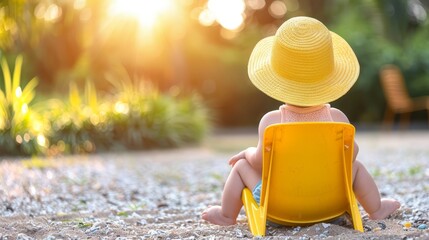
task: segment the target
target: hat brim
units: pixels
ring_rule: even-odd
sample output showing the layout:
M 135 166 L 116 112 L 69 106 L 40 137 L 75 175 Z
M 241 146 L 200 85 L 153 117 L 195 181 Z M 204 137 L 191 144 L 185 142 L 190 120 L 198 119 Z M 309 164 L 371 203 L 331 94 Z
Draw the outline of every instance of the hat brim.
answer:
M 290 79 L 286 79 L 277 74 L 273 69 L 271 65 L 271 52 L 275 38 L 275 36 L 268 37 L 261 40 L 255 47 L 250 57 L 248 67 L 248 72 L 250 80 L 256 87 L 269 96 L 282 102 L 302 106 L 312 106 L 331 102 L 339 98 L 349 91 L 356 81 L 359 75 L 360 67 L 356 56 L 349 44 L 341 37 L 333 32 L 330 31 L 333 45 L 334 67 L 333 72 L 324 79 L 310 83 L 304 83 Z

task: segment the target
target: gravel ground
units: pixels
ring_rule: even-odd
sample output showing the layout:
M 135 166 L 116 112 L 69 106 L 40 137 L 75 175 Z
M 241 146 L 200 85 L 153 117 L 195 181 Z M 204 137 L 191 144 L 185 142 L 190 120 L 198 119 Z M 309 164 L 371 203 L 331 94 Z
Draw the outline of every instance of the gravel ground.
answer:
M 49 159 L 19 159 L 3 158 L 0 164 L 0 239 L 185 239 L 239 239 L 253 238 L 248 228 L 244 211 L 240 214 L 237 225 L 226 227 L 215 226 L 200 220 L 200 214 L 208 205 L 219 204 L 222 188 L 229 171 L 227 160 L 231 154 L 254 143 L 256 139 L 254 135 L 241 133 L 216 135 L 208 140 L 202 147 L 170 150 L 60 157 Z M 277 227 L 269 226 L 266 239 L 429 239 L 429 131 L 411 132 L 367 132 L 359 133 L 356 138 L 360 147 L 359 159 L 365 164 L 374 177 L 383 195 L 396 198 L 401 201 L 403 207 L 386 220 L 373 221 L 364 216 L 365 233 L 358 233 L 352 229 L 347 219 L 343 218 L 331 223 L 322 223 L 306 227 Z

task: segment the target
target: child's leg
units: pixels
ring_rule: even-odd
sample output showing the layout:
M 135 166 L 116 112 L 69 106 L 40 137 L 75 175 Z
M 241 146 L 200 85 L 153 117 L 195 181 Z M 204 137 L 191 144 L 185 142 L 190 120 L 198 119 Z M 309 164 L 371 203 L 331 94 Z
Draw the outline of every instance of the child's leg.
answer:
M 242 205 L 241 197 L 242 191 L 245 186 L 252 190 L 254 188 L 261 178 L 261 174 L 251 167 L 248 161 L 244 159 L 237 162 L 233 167 L 229 175 L 225 184 L 222 196 L 221 206 L 212 206 L 205 210 L 202 214 L 203 219 L 217 225 L 232 225 L 236 223 L 236 219 L 241 209 Z
M 372 177 L 363 165 L 363 164 L 356 160 L 353 165 L 353 188 L 357 199 L 362 206 L 368 214 L 371 219 L 383 219 L 387 217 L 396 210 L 400 207 L 400 203 L 393 199 L 381 199 L 379 191 Z

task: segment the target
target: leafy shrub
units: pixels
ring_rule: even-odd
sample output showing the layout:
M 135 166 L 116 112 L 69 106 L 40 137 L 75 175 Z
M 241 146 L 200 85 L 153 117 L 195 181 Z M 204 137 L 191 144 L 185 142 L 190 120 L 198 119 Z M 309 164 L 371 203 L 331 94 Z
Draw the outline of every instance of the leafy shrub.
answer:
M 88 80 L 82 97 L 76 84 L 71 83 L 68 100 L 50 99 L 30 106 L 30 102 L 34 99 L 36 92 L 37 79 L 33 78 L 22 89 L 20 76 L 23 58 L 19 55 L 16 59 L 13 77 L 5 59 L 0 60 L 3 73 L 4 87 L 0 92 L 0 153 L 8 155 L 21 155 L 90 153 L 96 151 L 138 149 L 145 149 L 161 147 L 175 147 L 190 143 L 197 143 L 202 140 L 209 127 L 209 122 L 207 109 L 196 95 L 181 97 L 169 94 L 162 94 L 144 81 L 133 81 L 126 78 L 122 81 L 111 81 L 115 84 L 116 92 L 99 100 L 94 85 Z
M 106 124 L 104 115 L 103 104 L 99 105 L 96 92 L 94 86 L 88 81 L 85 87 L 84 96 L 81 96 L 77 87 L 74 83 L 70 84 L 70 91 L 68 101 L 63 101 L 55 99 L 50 100 L 45 114 L 49 120 L 51 128 L 49 138 L 51 143 L 50 150 L 50 154 L 63 153 L 88 153 L 96 151 L 98 148 L 103 149 L 111 145 L 111 130 Z
M 195 143 L 201 141 L 208 129 L 208 124 L 207 111 L 201 100 L 196 95 L 189 97 L 178 98 L 180 97 L 160 93 L 144 81 L 134 82 L 130 80 L 123 80 L 123 81 L 115 83 L 117 91 L 114 95 L 111 102 L 112 106 L 108 116 L 113 127 L 113 136 L 116 142 L 122 143 L 131 149 L 161 147 L 173 147 L 180 146 L 187 143 Z
M 98 151 L 136 149 L 144 149 L 168 147 L 175 147 L 190 143 L 197 143 L 202 140 L 209 127 L 206 108 L 197 96 L 179 98 L 160 93 L 155 89 L 144 82 L 136 84 L 131 81 L 126 80 L 115 83 L 117 91 L 105 99 L 99 105 L 97 94 L 93 85 L 88 81 L 83 96 L 80 95 L 77 86 L 71 83 L 68 102 L 57 100 L 50 100 L 48 109 L 45 114 L 49 120 L 51 128 L 49 136 L 50 145 L 49 154 L 66 153 L 88 153 Z
M 39 114 L 32 109 L 30 103 L 35 96 L 35 88 L 37 84 L 36 77 L 30 80 L 25 87 L 21 88 L 21 70 L 23 59 L 21 55 L 16 58 L 13 75 L 12 76 L 7 62 L 5 58 L 1 58 L 1 68 L 3 73 L 4 89 L 0 89 L 0 152 L 4 154 L 13 155 L 26 155 L 39 154 L 45 151 L 46 139 L 44 134 L 45 128 Z

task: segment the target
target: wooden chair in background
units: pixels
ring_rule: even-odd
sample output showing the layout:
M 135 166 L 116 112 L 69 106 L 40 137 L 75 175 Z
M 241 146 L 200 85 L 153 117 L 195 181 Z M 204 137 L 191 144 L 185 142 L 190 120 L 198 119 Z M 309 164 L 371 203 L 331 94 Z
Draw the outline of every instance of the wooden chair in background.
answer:
M 411 98 L 409 94 L 405 84 L 403 75 L 401 71 L 397 66 L 393 65 L 386 65 L 381 68 L 379 73 L 381 84 L 387 104 L 387 107 L 385 112 L 384 121 L 384 125 L 393 125 L 395 118 L 396 114 L 400 115 L 400 122 L 403 127 L 408 126 L 410 121 L 410 113 L 422 110 L 427 110 L 428 114 L 428 123 L 429 121 L 429 96 L 418 97 L 416 98 Z

